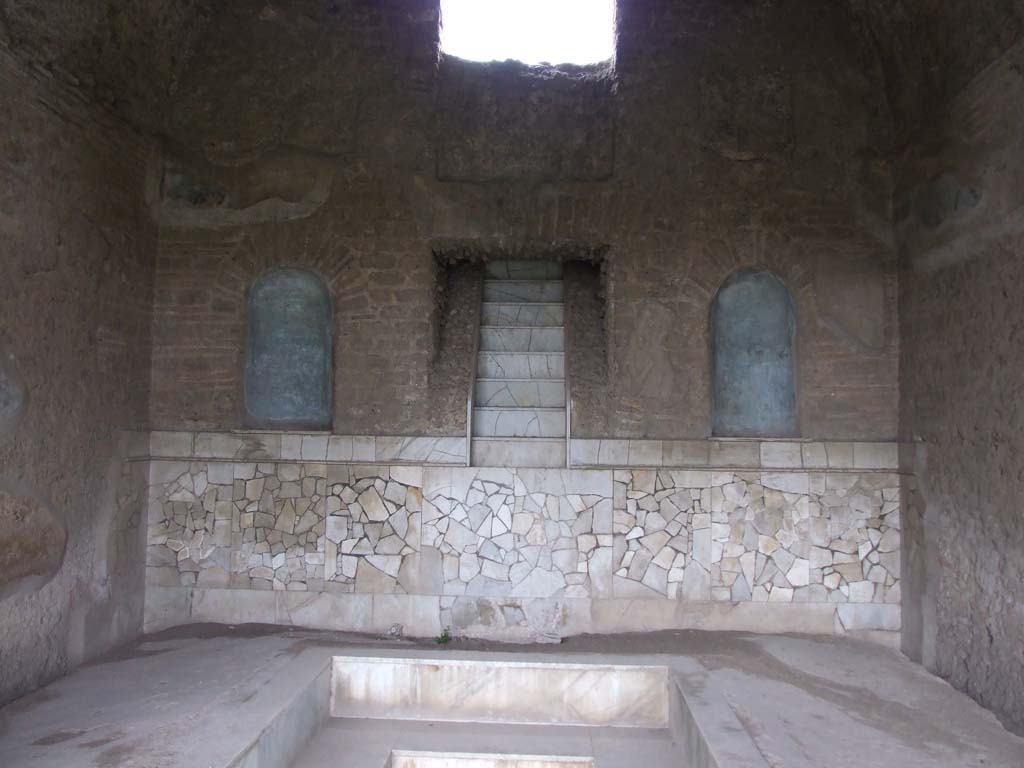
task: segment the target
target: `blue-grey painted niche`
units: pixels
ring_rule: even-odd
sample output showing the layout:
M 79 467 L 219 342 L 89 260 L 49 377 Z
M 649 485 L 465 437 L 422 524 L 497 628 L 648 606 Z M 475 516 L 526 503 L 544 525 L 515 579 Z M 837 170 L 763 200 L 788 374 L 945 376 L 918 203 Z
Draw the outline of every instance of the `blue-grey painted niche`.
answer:
M 736 273 L 723 284 L 715 298 L 712 310 L 714 372 L 714 434 L 720 436 L 778 437 L 796 435 L 798 428 L 794 355 L 795 321 L 794 305 L 789 291 L 778 277 L 765 269 L 751 269 Z
M 250 423 L 255 426 L 279 427 L 326 428 L 331 426 L 332 374 L 332 305 L 327 287 L 317 275 L 302 269 L 282 268 L 263 273 L 252 284 L 249 301 L 248 357 L 245 374 L 245 400 Z

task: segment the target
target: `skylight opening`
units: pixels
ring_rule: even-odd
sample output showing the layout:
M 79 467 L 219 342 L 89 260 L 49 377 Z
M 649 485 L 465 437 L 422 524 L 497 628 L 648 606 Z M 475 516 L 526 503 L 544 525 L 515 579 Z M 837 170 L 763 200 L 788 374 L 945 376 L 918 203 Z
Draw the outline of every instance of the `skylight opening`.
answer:
M 446 54 L 473 61 L 500 61 L 512 59 L 528 64 L 593 64 L 610 60 L 614 55 L 615 0 L 441 0 L 441 47 Z

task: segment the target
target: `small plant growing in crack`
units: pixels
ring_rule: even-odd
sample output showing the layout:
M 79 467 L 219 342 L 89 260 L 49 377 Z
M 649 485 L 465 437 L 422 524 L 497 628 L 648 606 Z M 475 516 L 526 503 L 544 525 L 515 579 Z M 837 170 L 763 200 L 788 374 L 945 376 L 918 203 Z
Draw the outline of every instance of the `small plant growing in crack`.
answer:
M 436 640 L 439 645 L 444 645 L 449 644 L 452 640 L 452 638 L 449 627 L 445 627 L 442 633 L 438 636 Z

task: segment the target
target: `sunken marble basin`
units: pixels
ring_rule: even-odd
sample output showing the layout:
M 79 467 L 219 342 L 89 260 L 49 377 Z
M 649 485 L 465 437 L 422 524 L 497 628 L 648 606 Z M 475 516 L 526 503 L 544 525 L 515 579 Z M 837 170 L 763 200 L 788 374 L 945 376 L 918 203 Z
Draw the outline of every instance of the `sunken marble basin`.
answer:
M 423 719 L 442 721 L 665 728 L 669 719 L 668 673 L 665 667 L 587 664 L 558 664 L 526 662 L 359 657 L 337 657 L 333 659 L 331 715 L 344 718 Z
M 387 768 L 594 768 L 594 761 L 592 757 L 490 754 L 418 752 L 396 750 L 392 752 Z

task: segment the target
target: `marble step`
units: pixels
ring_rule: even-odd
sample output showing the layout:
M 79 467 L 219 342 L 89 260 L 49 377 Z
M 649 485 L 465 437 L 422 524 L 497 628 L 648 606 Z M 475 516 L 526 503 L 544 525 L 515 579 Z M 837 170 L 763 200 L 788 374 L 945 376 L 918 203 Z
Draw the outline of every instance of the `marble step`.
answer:
M 563 298 L 563 283 L 559 280 L 484 280 L 483 300 L 489 302 L 561 302 Z
M 479 407 L 551 407 L 564 408 L 566 403 L 565 382 L 560 379 L 539 380 L 535 379 L 493 379 L 477 378 L 475 390 L 475 404 Z
M 566 415 L 565 408 L 543 408 L 537 407 L 527 408 L 475 407 L 473 411 L 472 435 L 476 437 L 531 437 L 564 438 L 566 434 Z
M 517 655 L 486 653 L 470 659 L 457 652 L 434 654 L 424 651 L 400 657 L 401 648 L 384 656 L 336 655 L 331 659 L 329 716 L 333 718 L 383 719 L 408 721 L 441 720 L 464 723 L 532 724 L 630 727 L 640 729 L 669 728 L 673 685 L 666 666 L 604 663 L 598 658 L 585 664 L 568 660 L 541 661 L 527 654 Z M 510 509 L 493 511 L 500 528 L 517 530 Z M 485 507 L 476 523 L 463 520 L 472 530 L 479 531 L 484 520 L 492 516 Z
M 478 378 L 503 379 L 511 378 L 520 379 L 565 379 L 564 353 L 523 353 L 489 352 L 479 352 L 477 362 L 477 374 Z
M 473 438 L 471 450 L 471 464 L 475 467 L 533 467 L 540 468 L 565 467 L 567 462 L 566 451 L 566 441 L 562 439 L 530 438 L 479 438 Z
M 484 722 L 454 722 L 443 720 L 395 720 L 333 717 L 310 737 L 290 768 L 500 768 L 586 768 L 591 765 L 600 768 L 692 768 L 710 765 L 709 761 L 693 762 L 686 758 L 686 748 L 675 744 L 668 728 L 650 728 Z M 547 689 L 531 689 L 529 695 L 520 697 L 527 705 L 546 693 Z M 505 679 L 496 669 L 494 679 Z
M 564 305 L 559 302 L 546 303 L 542 302 L 484 302 L 482 307 L 481 320 L 481 326 L 564 326 Z
M 480 327 L 480 339 L 479 352 L 535 352 L 546 353 L 555 352 L 559 353 L 564 352 L 564 330 L 560 327 L 517 327 L 509 326 L 495 327 Z
M 507 260 L 503 261 L 490 261 L 485 264 L 485 275 L 487 279 L 518 280 L 541 280 L 560 279 L 562 275 L 562 266 L 560 262 L 548 261 Z

